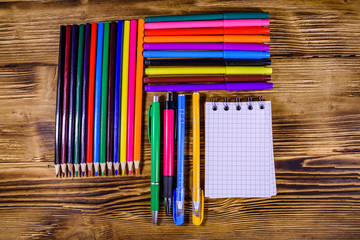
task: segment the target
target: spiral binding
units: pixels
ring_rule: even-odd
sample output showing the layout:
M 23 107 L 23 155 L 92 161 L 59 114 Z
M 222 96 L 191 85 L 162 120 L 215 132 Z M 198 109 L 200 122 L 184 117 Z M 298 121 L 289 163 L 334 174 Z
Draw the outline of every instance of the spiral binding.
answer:
M 260 109 L 262 110 L 265 109 L 265 101 L 262 96 L 259 96 L 258 99 L 259 110 Z M 236 97 L 235 100 L 235 108 L 238 112 L 239 111 L 242 109 L 241 106 L 241 101 L 240 97 Z M 225 97 L 224 100 L 223 104 L 223 108 L 226 112 L 227 111 L 230 109 L 229 102 L 230 102 L 228 97 Z M 248 97 L 247 100 L 247 106 L 248 110 L 253 110 L 254 106 L 254 101 L 253 103 L 252 97 Z M 213 97 L 215 98 L 212 98 L 212 109 L 213 111 L 217 111 L 218 107 L 217 102 L 217 98 Z

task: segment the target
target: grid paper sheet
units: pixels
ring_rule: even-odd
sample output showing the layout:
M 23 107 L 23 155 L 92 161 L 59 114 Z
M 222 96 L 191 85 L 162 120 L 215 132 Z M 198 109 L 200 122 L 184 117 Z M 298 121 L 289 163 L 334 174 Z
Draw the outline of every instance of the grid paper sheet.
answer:
M 276 195 L 276 185 L 274 161 L 272 133 L 272 126 L 271 105 L 270 101 L 253 102 L 227 103 L 229 108 L 226 112 L 224 102 L 215 103 L 217 107 L 216 111 L 213 110 L 214 102 L 206 102 L 205 107 L 205 197 L 214 198 L 253 197 L 270 197 Z M 240 104 L 240 111 L 236 108 Z M 251 111 L 248 106 L 252 106 Z M 261 105 L 265 107 L 262 110 Z

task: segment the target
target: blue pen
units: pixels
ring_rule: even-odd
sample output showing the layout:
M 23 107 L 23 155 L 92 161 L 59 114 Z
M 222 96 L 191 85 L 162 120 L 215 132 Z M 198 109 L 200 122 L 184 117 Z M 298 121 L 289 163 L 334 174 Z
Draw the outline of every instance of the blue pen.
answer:
M 100 151 L 100 119 L 101 101 L 102 67 L 103 44 L 104 23 L 98 23 L 97 47 L 96 62 L 95 85 L 95 100 L 94 109 L 94 129 L 93 160 L 95 172 L 95 176 L 98 176 L 99 167 Z
M 115 173 L 116 176 L 118 173 L 120 163 L 119 160 L 119 152 L 120 154 L 119 148 L 120 138 L 119 140 L 120 132 L 120 110 L 121 103 L 120 105 L 121 93 L 121 83 L 122 61 L 122 48 L 123 42 L 122 44 L 123 38 L 123 22 L 124 21 L 120 20 L 118 21 L 117 38 L 116 57 L 115 76 L 115 80 L 114 103 L 114 139 L 113 144 L 114 142 L 113 151 L 113 161 Z
M 147 50 L 143 51 L 144 58 L 212 58 L 235 59 L 259 59 L 270 58 L 270 52 L 256 51 L 239 51 L 235 50 L 213 51 L 185 51 L 173 50 L 175 51 L 169 50 Z
M 185 131 L 185 94 L 178 94 L 178 106 L 177 115 L 178 113 L 177 121 L 178 119 L 177 136 L 178 139 L 177 144 L 177 186 L 174 191 L 173 200 L 173 218 L 176 225 L 182 225 L 184 222 L 184 201 L 185 197 L 184 186 L 184 153 Z

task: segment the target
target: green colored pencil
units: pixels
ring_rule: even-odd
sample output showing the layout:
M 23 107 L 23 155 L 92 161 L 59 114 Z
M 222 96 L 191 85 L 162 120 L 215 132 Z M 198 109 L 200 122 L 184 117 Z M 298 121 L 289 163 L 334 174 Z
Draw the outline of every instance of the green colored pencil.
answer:
M 104 34 L 103 49 L 102 76 L 101 99 L 101 105 L 100 128 L 100 167 L 102 175 L 104 177 L 106 162 L 106 133 L 107 127 L 106 129 L 107 119 L 107 101 L 108 95 L 107 97 L 108 87 L 108 73 L 109 53 L 109 49 L 110 27 L 110 23 L 105 21 L 104 26 Z

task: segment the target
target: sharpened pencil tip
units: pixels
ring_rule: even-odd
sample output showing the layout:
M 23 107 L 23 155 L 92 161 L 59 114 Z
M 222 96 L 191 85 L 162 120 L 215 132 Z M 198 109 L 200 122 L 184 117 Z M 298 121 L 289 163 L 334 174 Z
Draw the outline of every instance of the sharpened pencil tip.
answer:
M 118 174 L 118 170 L 115 170 L 115 174 L 117 177 Z
M 122 170 L 122 175 L 125 175 L 125 170 Z
M 78 176 L 78 171 L 75 172 L 76 176 L 77 178 Z
M 63 177 L 65 177 L 65 172 L 63 172 Z
M 135 175 L 138 175 L 139 172 L 137 168 L 135 168 Z
M 105 171 L 102 171 L 102 174 L 100 175 L 104 176 L 105 175 Z
M 132 173 L 131 169 L 130 171 L 129 169 L 129 175 L 133 174 Z
M 58 174 L 56 174 L 56 178 L 58 178 Z
M 85 173 L 83 170 L 82 175 L 84 178 Z
M 95 172 L 95 176 L 98 176 L 98 172 L 96 170 Z
M 108 169 L 108 176 L 109 176 L 113 175 L 111 173 L 111 171 L 112 170 Z
M 69 177 L 71 177 L 71 171 L 69 171 Z
M 88 176 L 91 176 L 91 171 L 89 169 L 88 173 Z

